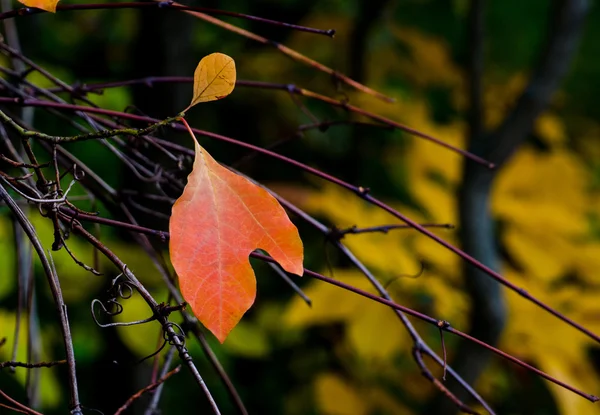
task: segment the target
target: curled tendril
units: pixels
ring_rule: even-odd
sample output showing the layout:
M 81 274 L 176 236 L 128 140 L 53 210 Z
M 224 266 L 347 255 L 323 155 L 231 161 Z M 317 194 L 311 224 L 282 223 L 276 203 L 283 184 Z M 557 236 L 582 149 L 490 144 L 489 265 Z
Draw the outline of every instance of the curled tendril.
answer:
M 75 163 L 73 166 L 73 177 L 75 181 L 80 181 L 84 179 L 85 177 L 85 171 L 81 169 L 78 169 L 77 165 Z
M 177 323 L 171 322 L 166 322 L 163 327 L 163 336 L 164 340 L 168 342 L 171 345 L 176 345 L 173 338 L 178 338 L 179 342 L 181 343 L 182 349 L 185 349 L 185 342 L 186 340 L 185 333 L 181 327 Z M 173 334 L 170 334 L 168 331 L 169 328 L 177 329 L 180 333 L 175 333 L 175 329 Z
M 153 357 L 160 353 L 164 348 L 168 342 L 167 340 L 164 340 L 162 344 L 156 351 L 151 354 L 147 356 L 146 356 L 137 362 L 137 364 L 144 362 L 144 361 Z
M 113 299 L 108 300 L 107 303 L 111 304 L 116 306 L 117 310 L 113 312 L 108 311 L 104 303 L 97 299 L 93 299 L 91 304 L 91 308 L 92 316 L 95 322 L 98 326 L 103 328 L 119 326 L 130 326 L 142 324 L 150 322 L 156 319 L 154 315 L 146 319 L 129 322 L 118 322 L 103 324 L 99 322 L 95 314 L 94 304 L 99 304 L 104 313 L 110 316 L 114 316 L 120 314 L 123 310 L 123 306 L 115 300 Z
M 109 294 L 113 299 L 118 297 L 122 299 L 128 299 L 132 297 L 133 293 L 133 285 L 128 281 L 122 278 L 124 274 L 122 273 L 115 277 L 112 281 L 112 285 L 109 290 Z
M 418 272 L 414 274 L 410 274 L 406 273 L 404 274 L 400 274 L 391 278 L 384 284 L 384 288 L 387 289 L 392 284 L 401 278 L 408 278 L 415 279 L 421 277 L 424 273 L 426 266 L 425 268 L 425 264 L 423 261 L 419 261 L 420 265 L 420 269 Z
M 119 322 L 103 324 L 99 322 L 96 316 L 96 310 L 95 305 L 99 304 L 102 312 L 107 316 L 112 317 L 122 313 L 123 311 L 123 306 L 119 301 L 119 299 L 125 300 L 131 298 L 133 294 L 133 287 L 132 283 L 123 278 L 124 273 L 121 273 L 112 280 L 111 286 L 108 290 L 108 299 L 104 301 L 97 299 L 92 300 L 91 305 L 91 314 L 96 324 L 100 327 L 129 326 L 147 323 L 156 319 L 155 315 L 145 319 L 131 322 Z M 127 268 L 125 264 L 123 271 L 126 272 Z
M 103 415 L 105 414 L 101 411 L 97 409 L 89 407 L 87 407 L 83 405 L 81 405 L 81 408 L 86 410 L 95 412 L 101 415 Z

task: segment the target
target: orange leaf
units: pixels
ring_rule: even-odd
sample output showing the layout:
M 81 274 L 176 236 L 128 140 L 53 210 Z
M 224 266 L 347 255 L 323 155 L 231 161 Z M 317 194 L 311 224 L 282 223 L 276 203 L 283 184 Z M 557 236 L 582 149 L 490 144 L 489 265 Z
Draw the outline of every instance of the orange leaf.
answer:
M 199 103 L 221 99 L 227 96 L 233 91 L 236 80 L 236 72 L 234 59 L 222 53 L 213 53 L 204 57 L 199 63 L 194 74 L 194 84 L 192 101 L 186 110 Z
M 183 193 L 173 206 L 170 222 L 170 250 L 171 260 L 178 275 L 181 291 L 197 317 L 222 343 L 254 301 L 256 294 L 256 280 L 247 256 L 256 248 L 265 249 L 286 271 L 299 275 L 303 273 L 303 247 L 298 232 L 277 200 L 265 190 L 217 163 L 198 143 L 194 137 L 196 154 L 193 168 Z
M 34 7 L 50 12 L 55 13 L 57 4 L 58 4 L 59 0 L 17 0 L 26 6 L 30 7 Z

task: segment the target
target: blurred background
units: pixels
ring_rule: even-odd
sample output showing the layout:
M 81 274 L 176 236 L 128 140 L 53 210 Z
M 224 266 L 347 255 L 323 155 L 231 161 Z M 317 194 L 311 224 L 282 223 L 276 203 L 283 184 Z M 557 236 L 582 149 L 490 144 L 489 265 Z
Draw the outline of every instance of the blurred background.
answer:
M 494 174 L 468 163 L 459 155 L 420 138 L 385 128 L 345 123 L 299 133 L 299 126 L 327 121 L 367 119 L 312 99 L 292 99 L 286 91 L 239 87 L 226 99 L 193 108 L 187 114 L 190 125 L 274 150 L 352 183 L 371 188 L 371 193 L 418 222 L 450 223 L 456 228 L 433 230 L 445 240 L 463 247 L 517 285 L 594 332 L 600 334 L 600 107 L 596 104 L 600 86 L 600 7 L 592 1 L 584 21 L 562 27 L 561 18 L 580 2 L 543 0 L 486 2 L 479 25 L 468 0 L 252 0 L 188 2 L 337 32 L 334 39 L 240 19 L 222 19 L 285 45 L 397 100 L 391 104 L 353 89 L 268 47 L 180 12 L 155 10 L 86 11 L 36 15 L 15 19 L 24 54 L 69 84 L 117 81 L 154 76 L 191 76 L 199 60 L 210 52 L 224 52 L 235 59 L 239 79 L 291 84 L 343 100 L 499 163 Z M 209 341 L 252 414 L 430 414 L 455 412 L 438 401 L 440 392 L 422 376 L 411 355 L 412 340 L 390 309 L 311 278 L 294 278 L 313 302 L 309 308 L 270 267 L 253 262 L 259 283 L 256 303 L 222 346 L 209 334 Z M 412 229 L 344 236 L 343 241 L 386 286 L 395 301 L 451 323 L 454 327 L 472 334 L 588 393 L 600 392 L 600 345 L 518 296 L 467 268 L 457 256 Z M 108 415 L 149 382 L 154 360 L 136 363 L 162 343 L 158 324 L 103 329 L 91 323 L 90 302 L 102 296 L 118 271 L 74 235 L 68 246 L 85 263 L 96 263 L 105 276 L 95 276 L 78 267 L 64 251 L 53 253 L 71 318 L 82 404 Z M 221 162 L 235 167 L 281 194 L 331 227 L 363 227 L 401 223 L 350 193 L 282 162 L 203 137 L 201 143 Z M 600 414 L 600 407 L 497 357 L 490 357 L 446 334 L 444 338 L 449 358 L 499 414 Z M 165 118 L 186 107 L 191 97 L 191 84 L 155 84 L 106 89 L 88 97 L 104 108 Z M 0 338 L 7 338 L 0 350 L 0 361 L 12 360 L 17 299 L 17 265 L 12 220 L 7 208 L 0 204 Z M 66 368 L 36 369 L 40 379 L 34 395 L 26 396 L 27 369 L 0 372 L 0 390 L 49 414 L 63 413 L 68 403 Z M 306 248 L 306 267 L 372 292 L 369 282 L 318 232 L 295 217 Z M 106 227 L 89 227 L 124 260 L 160 302 L 168 298 L 157 271 L 128 233 Z M 62 359 L 64 354 L 54 309 L 39 263 L 35 263 L 39 331 L 34 342 L 42 360 Z M 140 183 L 107 148 L 91 140 L 66 147 L 113 187 L 140 188 Z M 184 370 L 167 381 L 160 407 L 165 414 L 208 413 L 207 404 L 190 375 Z M 194 340 L 186 343 L 224 414 L 237 413 L 225 389 Z M 536 79 L 562 64 L 569 70 L 564 77 L 558 72 L 547 103 L 540 102 L 536 111 L 513 111 L 525 91 L 534 97 Z M 149 310 L 139 295 L 131 297 L 116 320 L 127 321 L 148 317 Z M 69 133 L 62 120 L 36 111 L 35 127 L 52 135 Z M 439 330 L 415 320 L 414 324 L 428 344 L 441 354 Z M 32 219 L 43 242 L 52 243 L 51 222 L 33 214 Z M 140 222 L 154 229 L 168 230 L 168 220 L 139 211 Z M 16 360 L 27 361 L 27 332 L 21 329 Z M 478 79 L 482 87 L 478 113 L 469 104 Z M 78 206 L 110 216 L 105 206 L 82 201 Z M 44 88 L 52 85 L 35 72 L 26 79 Z M 168 138 L 191 149 L 189 136 L 173 134 Z M 558 54 L 547 52 L 566 38 L 573 42 Z M 168 216 L 169 207 L 157 202 L 144 205 Z M 143 413 L 148 401 L 142 399 L 129 413 Z M 441 368 L 426 360 L 435 375 L 441 378 Z M 473 56 L 484 63 L 480 73 Z M 167 244 L 156 242 L 166 256 Z M 524 124 L 510 131 L 511 122 Z M 510 117 L 524 113 L 525 121 Z M 3 55 L 2 66 L 12 65 Z

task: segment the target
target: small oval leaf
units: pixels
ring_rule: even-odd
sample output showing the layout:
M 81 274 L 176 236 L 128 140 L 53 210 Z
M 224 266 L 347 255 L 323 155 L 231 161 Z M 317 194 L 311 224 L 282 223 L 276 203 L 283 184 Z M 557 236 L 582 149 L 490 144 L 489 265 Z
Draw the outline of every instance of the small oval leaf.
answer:
M 227 55 L 220 53 L 212 53 L 201 60 L 196 69 L 194 75 L 194 84 L 192 101 L 186 110 L 199 103 L 221 99 L 227 96 L 233 91 L 236 80 L 236 74 L 235 63 L 233 59 Z
M 56 7 L 59 0 L 17 0 L 21 3 L 28 7 L 33 7 L 41 9 L 52 13 L 56 13 Z

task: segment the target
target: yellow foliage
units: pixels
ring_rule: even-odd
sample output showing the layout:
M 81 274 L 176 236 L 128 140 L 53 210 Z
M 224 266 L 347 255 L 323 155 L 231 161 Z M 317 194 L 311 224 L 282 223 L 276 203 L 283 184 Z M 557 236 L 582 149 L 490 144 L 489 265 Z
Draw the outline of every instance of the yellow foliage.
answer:
M 567 150 L 555 151 L 543 153 L 537 152 L 530 147 L 522 147 L 501 171 L 495 183 L 492 200 L 492 209 L 495 215 L 529 230 L 542 230 L 548 234 L 554 232 L 563 235 L 581 235 L 588 231 L 588 225 L 586 215 L 590 207 L 587 191 L 590 181 L 590 174 L 575 154 Z
M 556 115 L 543 114 L 536 119 L 534 129 L 535 133 L 548 145 L 552 147 L 556 147 L 565 144 L 567 140 L 567 135 L 564 124 L 562 122 Z
M 393 26 L 389 29 L 395 37 L 407 46 L 409 50 L 410 58 L 402 61 L 401 66 L 403 75 L 408 78 L 415 84 L 419 86 L 443 85 L 452 86 L 456 86 L 461 84 L 462 80 L 461 72 L 453 61 L 449 52 L 449 48 L 443 39 L 423 33 L 422 31 L 407 27 L 399 27 Z
M 412 345 L 393 310 L 358 295 L 347 292 L 337 287 L 315 281 L 303 290 L 312 301 L 312 307 L 308 307 L 300 298 L 293 298 L 284 317 L 285 324 L 295 328 L 335 323 L 345 323 L 348 329 L 347 336 L 348 343 L 356 353 L 364 359 L 384 360 L 390 356 L 400 353 L 409 353 Z M 389 286 L 389 290 L 397 303 L 413 308 L 419 308 L 418 294 L 431 297 L 431 303 L 426 311 L 438 316 L 449 319 L 458 327 L 464 325 L 464 317 L 468 311 L 468 303 L 464 293 L 433 272 L 427 270 L 417 278 L 401 277 L 394 279 Z M 365 276 L 358 271 L 335 270 L 334 277 L 340 281 L 369 292 L 376 293 Z
M 430 238 L 421 234 L 414 236 L 414 248 L 417 255 L 433 265 L 436 270 L 443 272 L 445 276 L 455 283 L 457 283 L 461 280 L 460 276 L 461 272 L 461 260 L 457 255 Z M 435 234 L 450 243 L 456 246 L 457 243 L 455 235 L 455 231 L 451 230 L 429 229 Z
M 16 280 L 17 276 L 16 271 L 16 257 L 14 239 L 11 221 L 5 216 L 0 216 L 0 300 L 7 296 L 13 289 L 16 285 Z
M 462 174 L 462 156 L 452 152 L 441 146 L 423 138 L 415 137 L 411 140 L 409 153 L 402 156 L 399 149 L 391 149 L 391 153 L 385 161 L 389 167 L 389 171 L 394 174 L 396 165 L 401 162 L 411 174 L 411 181 L 434 173 L 441 176 L 451 184 L 456 185 L 460 182 Z M 437 138 L 455 147 L 463 148 L 465 143 L 464 138 L 466 128 L 463 122 L 456 121 L 449 124 L 440 125 L 433 122 L 429 107 L 425 101 L 412 99 L 408 100 L 401 99 L 398 103 L 399 109 L 395 108 L 391 118 L 405 123 L 412 128 Z
M 56 369 L 51 369 L 43 368 L 41 369 L 33 369 L 39 371 L 40 379 L 40 386 L 39 391 L 41 404 L 47 408 L 54 408 L 59 404 L 61 395 L 61 387 L 56 375 Z M 16 314 L 0 309 L 0 338 L 6 338 L 6 344 L 0 348 L 0 361 L 8 361 L 13 360 L 12 351 L 12 347 L 14 340 Z M 42 329 L 42 340 L 44 347 L 41 348 L 41 361 L 50 361 L 62 359 L 62 357 L 51 356 L 47 354 L 47 350 L 53 350 L 52 346 L 56 345 L 60 347 L 64 347 L 62 341 L 57 342 L 48 330 Z M 22 362 L 27 362 L 27 320 L 25 316 L 21 316 L 19 338 L 16 360 Z M 20 368 L 15 368 L 15 377 L 20 384 L 24 387 L 26 383 L 27 372 L 32 369 Z
M 576 249 L 573 249 L 573 267 L 577 274 L 583 278 L 586 283 L 596 286 L 600 285 L 600 241 L 585 241 L 585 242 L 577 244 Z
M 491 208 L 494 215 L 506 223 L 500 238 L 512 258 L 523 270 L 522 275 L 509 270 L 507 278 L 594 332 L 599 332 L 597 293 L 590 288 L 556 285 L 560 278 L 572 272 L 595 287 L 599 287 L 600 242 L 590 239 L 588 215 L 594 208 L 595 195 L 590 193 L 591 176 L 579 155 L 565 147 L 567 136 L 561 119 L 545 113 L 536 124 L 536 133 L 550 146 L 550 151 L 540 152 L 528 146 L 523 146 L 500 172 L 492 192 Z M 462 262 L 458 257 L 424 236 L 408 230 L 386 234 L 349 235 L 343 240 L 365 264 L 387 278 L 398 274 L 398 267 L 412 269 L 417 259 L 432 265 L 418 279 L 398 278 L 388 288 L 397 301 L 410 307 L 419 307 L 417 299 L 424 295 L 431 298 L 432 306 L 426 313 L 450 320 L 457 328 L 463 328 L 469 311 L 468 298 L 462 290 Z M 592 392 L 600 387 L 600 379 L 590 371 L 586 351 L 590 341 L 552 316 L 516 294 L 508 291 L 509 326 L 503 336 L 502 347 L 509 352 L 536 365 L 562 380 Z M 462 159 L 449 151 L 415 137 L 407 150 L 392 146 L 387 152 L 386 163 L 392 176 L 409 182 L 411 192 L 426 213 L 409 212 L 408 216 L 416 220 L 458 223 L 456 190 L 462 179 Z M 309 294 L 315 302 L 314 311 L 295 300 L 288 314 L 307 325 L 320 324 L 330 321 L 343 322 L 347 328 L 346 343 L 364 359 L 372 358 L 380 361 L 408 350 L 410 346 L 408 339 L 396 342 L 396 336 L 378 337 L 376 333 L 398 324 L 393 313 L 356 299 L 346 298 L 339 290 L 318 284 L 309 286 Z M 389 217 L 334 186 L 325 186 L 307 198 L 305 208 L 311 213 L 325 216 L 340 227 L 356 224 L 361 227 L 389 223 Z M 360 102 L 367 102 L 390 117 L 459 147 L 464 147 L 464 125 L 458 122 L 438 126 L 433 120 L 426 102 L 413 96 L 410 100 L 401 99 L 393 110 L 365 96 Z M 486 93 L 488 125 L 497 125 L 526 82 L 524 75 L 516 75 L 505 84 L 492 85 Z M 588 402 L 559 387 L 550 386 L 563 413 L 595 413 Z M 334 276 L 362 288 L 365 279 L 357 273 L 336 271 Z M 458 243 L 453 231 L 439 229 L 434 232 L 453 244 Z M 317 305 L 321 300 L 337 307 L 324 307 Z M 442 178 L 442 182 L 431 180 L 432 173 Z M 394 169 L 400 162 L 405 172 Z M 404 379 L 410 375 L 403 370 Z
M 527 81 L 527 77 L 522 73 L 517 73 L 509 78 L 507 82 L 486 82 L 483 96 L 485 121 L 484 123 L 487 128 L 491 129 L 498 127 L 514 104 L 516 98 L 523 90 Z
M 305 327 L 315 325 L 324 325 L 336 322 L 342 322 L 348 325 L 348 340 L 353 350 L 364 358 L 372 359 L 385 358 L 394 353 L 403 351 L 408 352 L 411 345 L 408 341 L 407 335 L 398 324 L 398 319 L 393 310 L 353 293 L 347 292 L 336 286 L 313 281 L 304 291 L 312 301 L 312 307 L 308 307 L 302 299 L 295 297 L 291 302 L 284 316 L 285 324 L 294 327 Z M 335 270 L 335 278 L 357 288 L 370 292 L 376 293 L 364 275 L 357 271 L 349 271 Z
M 270 344 L 264 329 L 258 325 L 248 321 L 241 320 L 231 332 L 223 346 L 224 349 L 231 353 L 248 358 L 262 358 L 268 355 L 270 351 Z
M 456 223 L 458 218 L 457 205 L 454 195 L 441 185 L 425 177 L 421 176 L 414 179 L 414 181 L 411 185 L 411 190 L 419 202 L 426 210 L 428 214 L 428 218 L 432 221 L 438 223 Z
M 117 332 L 123 341 L 134 354 L 140 358 L 151 354 L 159 348 L 163 341 L 162 330 L 159 322 L 152 321 L 147 323 L 130 326 L 121 326 L 117 327 Z M 100 306 L 96 306 L 96 314 L 100 322 L 104 324 L 112 322 L 112 321 L 122 323 L 142 320 L 151 317 L 153 313 L 150 307 L 137 292 L 131 298 L 124 300 L 119 300 L 123 307 L 123 312 L 115 316 L 113 320 L 107 319 L 101 311 Z M 152 292 L 153 296 L 158 300 L 162 298 L 166 298 L 166 295 L 162 295 Z
M 522 268 L 522 273 L 508 270 L 508 279 L 595 332 L 600 332 L 595 287 L 600 286 L 600 241 L 591 239 L 587 214 L 598 209 L 600 197 L 590 194 L 592 178 L 582 159 L 597 163 L 598 147 L 591 145 L 590 137 L 596 140 L 600 127 L 586 128 L 578 135 L 567 131 L 562 119 L 555 114 L 545 113 L 537 119 L 533 131 L 550 149 L 544 152 L 523 146 L 499 173 L 493 189 L 490 205 L 494 217 L 502 221 L 500 239 L 510 258 Z M 431 135 L 460 148 L 465 148 L 466 123 L 458 118 L 441 125 L 435 121 L 430 106 L 425 97 L 389 83 L 399 78 L 422 90 L 428 87 L 449 89 L 454 110 L 465 112 L 467 104 L 462 70 L 454 63 L 450 49 L 444 40 L 407 27 L 398 27 L 388 19 L 380 29 L 404 47 L 405 53 L 398 53 L 398 45 L 384 42 L 370 45 L 366 62 L 367 84 L 398 99 L 393 106 L 366 94 L 348 93 L 351 103 Z M 423 307 L 422 298 L 430 299 L 425 312 L 450 321 L 457 328 L 464 328 L 470 305 L 462 287 L 462 260 L 423 235 L 403 230 L 382 234 L 347 235 L 342 241 L 384 282 L 392 281 L 388 289 L 398 303 L 416 308 Z M 411 345 L 393 311 L 335 287 L 316 282 L 308 285 L 306 292 L 313 301 L 312 310 L 298 298 L 292 301 L 283 318 L 295 328 L 342 322 L 346 329 L 345 345 L 366 361 L 380 363 L 408 352 Z M 563 380 L 591 391 L 600 389 L 599 379 L 590 369 L 585 353 L 590 341 L 518 295 L 507 291 L 506 296 L 510 315 L 509 324 L 501 342 L 504 349 L 537 365 Z M 462 157 L 422 138 L 411 138 L 407 146 L 391 145 L 386 149 L 384 162 L 392 179 L 410 187 L 410 192 L 423 211 L 416 212 L 391 201 L 386 202 L 414 220 L 458 224 L 456 192 L 462 181 Z M 312 214 L 325 217 L 339 228 L 355 225 L 362 227 L 399 223 L 396 219 L 335 186 L 327 185 L 302 198 L 302 207 Z M 326 373 L 319 376 L 314 386 L 322 413 L 368 413 L 373 410 L 366 387 L 354 379 L 343 379 L 336 374 Z M 484 80 L 484 124 L 489 130 L 500 124 L 526 85 L 529 76 L 517 73 L 506 79 L 490 78 Z M 351 22 L 346 18 L 337 18 L 334 25 L 341 30 L 335 46 L 294 34 L 289 45 L 314 50 L 313 56 L 330 63 L 345 51 Z M 394 368 L 393 374 L 381 370 L 380 376 L 396 383 L 418 400 L 433 390 L 412 367 L 412 371 Z M 594 413 L 590 403 L 563 389 L 550 386 L 563 413 Z M 335 278 L 371 292 L 370 284 L 358 271 L 334 270 Z M 586 289 L 557 283 L 568 273 L 573 273 L 591 286 Z M 459 240 L 454 230 L 436 229 L 435 234 L 455 245 Z M 253 61 L 258 77 L 271 67 L 263 54 Z M 310 18 L 303 23 L 315 27 L 330 27 L 330 16 L 321 16 L 322 20 Z M 291 63 L 285 60 L 283 69 L 268 74 L 273 79 L 289 74 Z M 399 276 L 403 274 L 417 274 L 421 260 L 429 265 L 416 280 Z M 569 140 L 573 141 L 578 153 L 566 147 Z M 493 387 L 485 390 L 491 396 Z M 389 413 L 402 413 L 399 408 Z
M 406 231 L 394 231 L 387 234 L 379 233 L 368 233 L 356 235 L 350 235 L 343 241 L 356 254 L 359 259 L 375 269 L 383 272 L 387 276 L 391 276 L 403 274 L 415 274 L 420 269 L 420 265 L 414 256 L 408 250 L 406 246 Z M 304 207 L 313 214 L 326 216 L 332 219 L 339 229 L 355 225 L 362 227 L 376 226 L 394 223 L 399 223 L 391 215 L 353 196 L 347 191 L 332 185 L 328 185 L 323 192 L 315 192 L 312 197 L 308 198 Z M 397 207 L 402 211 L 405 211 L 401 207 Z
M 503 231 L 503 240 L 512 256 L 524 269 L 527 275 L 545 280 L 550 281 L 564 275 L 570 270 L 571 256 L 576 250 L 568 241 L 554 234 L 541 231 L 523 229 L 517 225 L 511 224 Z
M 322 413 L 330 415 L 365 415 L 369 413 L 366 404 L 359 391 L 339 376 L 331 373 L 324 373 L 319 376 L 315 383 L 315 388 L 317 404 Z
M 358 386 L 352 379 L 345 379 L 339 375 L 332 373 L 326 372 L 318 375 L 314 383 L 315 391 L 319 413 L 330 415 L 339 415 L 350 414 L 354 415 L 378 413 L 401 415 L 413 415 L 411 411 L 401 404 L 388 392 L 383 388 L 377 386 L 373 387 L 366 385 Z
M 506 290 L 505 297 L 509 306 L 508 326 L 503 334 L 501 345 L 504 350 L 523 360 L 534 363 L 541 369 L 562 381 L 588 392 L 600 390 L 600 380 L 594 375 L 587 357 L 587 347 L 595 343 L 590 338 L 561 322 L 545 311 L 511 291 Z M 532 295 L 596 333 L 600 332 L 600 304 L 597 300 L 600 291 L 573 285 L 562 285 L 554 288 L 543 280 L 529 278 L 508 269 L 503 273 L 510 281 L 527 291 Z M 600 409 L 574 394 L 556 386 L 550 386 L 564 414 L 578 413 L 600 414 Z

